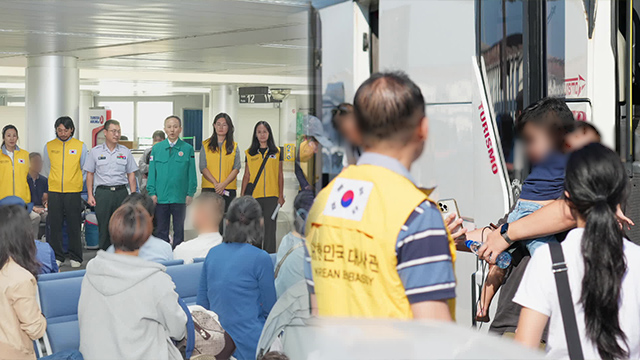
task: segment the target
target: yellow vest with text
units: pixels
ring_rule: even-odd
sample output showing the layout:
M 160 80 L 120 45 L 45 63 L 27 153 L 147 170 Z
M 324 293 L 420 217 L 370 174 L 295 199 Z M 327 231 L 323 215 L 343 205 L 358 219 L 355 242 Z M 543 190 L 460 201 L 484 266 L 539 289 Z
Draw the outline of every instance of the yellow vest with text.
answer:
M 419 189 L 408 179 L 388 169 L 372 165 L 361 165 L 348 167 L 324 189 L 318 195 L 311 210 L 307 223 L 306 242 L 310 256 L 315 292 L 320 316 L 411 319 L 413 315 L 403 284 L 396 269 L 397 264 L 396 247 L 397 239 L 402 227 L 416 207 L 426 200 L 431 201 L 427 195 L 428 191 Z M 455 261 L 455 244 L 449 235 L 452 260 Z M 455 309 L 453 300 L 449 309 Z M 337 182 L 339 187 L 334 189 Z
M 0 153 L 0 199 L 10 196 L 16 196 L 22 198 L 27 203 L 31 203 L 31 194 L 27 179 L 27 177 L 29 170 L 29 152 L 23 149 L 14 152 L 13 162 L 10 157 L 1 152 Z
M 66 143 L 57 138 L 47 143 L 47 152 L 51 167 L 48 179 L 49 189 L 50 192 L 66 193 L 75 193 L 82 192 L 83 188 L 83 179 L 81 163 L 81 159 L 83 147 L 83 142 L 74 138 L 69 139 Z
M 280 155 L 280 149 L 277 153 L 269 155 L 267 151 L 264 156 L 270 156 L 266 163 L 264 169 L 256 184 L 255 178 L 259 170 L 264 158 L 262 154 L 258 151 L 256 155 L 250 155 L 247 149 L 245 153 L 251 177 L 249 181 L 255 185 L 252 196 L 255 198 L 272 197 L 279 197 L 279 177 Z
M 236 155 L 237 143 L 234 142 L 233 147 L 233 151 L 227 155 L 226 144 L 226 140 L 216 152 L 212 152 L 208 147 L 210 140 L 203 141 L 202 145 L 205 151 L 207 163 L 207 168 L 215 179 L 221 182 L 225 180 L 232 171 Z M 215 188 L 214 184 L 210 182 L 203 176 L 202 179 L 202 188 Z M 226 189 L 233 190 L 237 190 L 237 180 L 235 179 L 227 185 Z

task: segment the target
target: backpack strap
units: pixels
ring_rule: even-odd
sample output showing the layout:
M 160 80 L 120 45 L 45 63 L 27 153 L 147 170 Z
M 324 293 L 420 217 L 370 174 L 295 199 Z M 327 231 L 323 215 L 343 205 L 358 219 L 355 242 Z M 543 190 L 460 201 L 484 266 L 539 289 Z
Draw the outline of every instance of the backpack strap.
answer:
M 185 358 L 190 359 L 192 355 L 193 351 L 195 347 L 195 327 L 194 322 L 189 309 L 183 299 L 178 298 L 178 302 L 179 304 L 185 312 L 187 317 L 187 322 L 186 326 L 187 328 L 186 343 Z
M 290 248 L 280 261 L 276 266 L 274 273 L 274 278 L 277 278 L 280 269 L 282 265 L 288 256 L 295 250 L 303 246 L 304 246 L 304 242 L 300 241 L 299 243 Z
M 576 318 L 567 271 L 568 269 L 564 257 L 561 244 L 557 242 L 550 242 L 549 246 L 552 262 L 552 270 L 555 278 L 555 282 L 558 295 L 561 312 L 570 360 L 583 360 L 584 358 Z

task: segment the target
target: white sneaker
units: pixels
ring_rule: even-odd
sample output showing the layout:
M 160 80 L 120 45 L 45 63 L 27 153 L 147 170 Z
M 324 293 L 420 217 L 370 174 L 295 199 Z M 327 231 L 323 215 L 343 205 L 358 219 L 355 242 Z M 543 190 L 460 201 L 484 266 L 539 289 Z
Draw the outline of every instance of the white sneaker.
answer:
M 82 266 L 82 263 L 74 260 L 70 260 L 71 266 L 73 268 L 78 268 Z
M 59 269 L 62 265 L 63 263 L 63 262 L 58 260 L 56 260 L 56 262 Z

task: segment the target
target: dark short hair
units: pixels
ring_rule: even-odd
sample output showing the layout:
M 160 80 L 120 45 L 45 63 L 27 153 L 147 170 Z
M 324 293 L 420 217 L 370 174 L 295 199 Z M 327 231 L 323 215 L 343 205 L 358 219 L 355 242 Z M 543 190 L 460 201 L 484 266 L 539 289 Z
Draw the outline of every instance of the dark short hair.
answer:
M 178 120 L 178 121 L 181 127 L 182 125 L 182 121 L 180 117 L 176 115 L 171 115 L 167 117 L 166 117 L 164 121 L 165 124 L 166 122 L 166 121 L 173 118 Z
M 572 133 L 577 131 L 581 131 L 585 132 L 589 130 L 593 131 L 600 139 L 601 135 L 599 131 L 593 124 L 582 121 L 574 121 L 574 122 L 571 127 L 567 130 L 568 133 Z
M 223 241 L 227 243 L 250 243 L 256 245 L 262 243 L 264 235 L 264 227 L 262 223 L 263 216 L 260 204 L 252 196 L 243 196 L 233 200 L 227 212 L 227 225 L 225 229 Z
M 13 130 L 15 131 L 17 136 L 18 136 L 18 131 L 16 127 L 14 125 L 10 124 L 8 125 L 6 125 L 2 130 L 2 146 L 6 145 L 5 144 L 4 138 L 7 131 L 9 130 Z
M 128 195 L 124 200 L 121 205 L 130 204 L 135 205 L 139 205 L 146 209 L 150 216 L 153 217 L 155 213 L 156 206 L 152 199 L 148 195 L 136 192 L 135 192 Z
M 67 129 L 71 129 L 72 131 L 71 137 L 72 136 L 73 136 L 75 132 L 75 127 L 72 119 L 68 116 L 62 116 L 57 119 L 54 125 L 54 129 L 56 129 L 61 125 L 62 125 Z
M 391 72 L 389 73 L 377 73 L 373 75 L 360 86 L 356 93 L 354 103 L 354 111 L 358 125 L 365 142 L 396 138 L 401 141 L 406 141 L 420 124 L 425 115 L 425 101 L 420 89 L 404 72 Z
M 37 152 L 31 152 L 29 155 L 29 157 L 30 161 L 35 158 L 38 157 L 42 158 L 41 154 Z
M 151 235 L 153 227 L 151 218 L 147 210 L 140 205 L 128 203 L 120 206 L 112 215 L 109 222 L 109 232 L 113 246 L 116 249 L 129 252 L 137 250 L 148 240 Z
M 196 204 L 201 204 L 208 207 L 218 213 L 220 217 L 224 217 L 225 207 L 225 202 L 222 196 L 218 195 L 217 193 L 209 192 L 202 192 L 195 200 Z M 214 220 L 219 221 L 219 218 Z
M 557 150 L 562 149 L 567 131 L 575 124 L 575 120 L 573 114 L 563 99 L 555 97 L 546 97 L 536 102 L 531 104 L 524 109 L 517 121 L 516 126 L 518 132 L 521 134 L 527 124 L 533 124 L 545 128 L 547 132 L 553 139 Z
M 120 122 L 114 119 L 109 119 L 104 123 L 104 127 L 105 131 L 108 131 L 109 127 L 109 126 L 114 125 L 120 126 Z
M 35 237 L 32 230 L 30 218 L 24 206 L 18 205 L 9 205 L 5 206 L 0 206 L 0 237 L 0 269 L 11 259 L 28 271 L 36 278 L 40 271 L 40 264 L 36 257 L 36 246 L 34 241 Z
M 296 231 L 300 234 L 305 235 L 305 230 L 306 222 L 311 208 L 313 204 L 315 196 L 313 191 L 309 190 L 303 190 L 299 192 L 294 201 L 294 227 Z
M 282 352 L 272 351 L 267 352 L 262 358 L 262 360 L 289 360 L 289 357 L 283 353 Z
M 152 136 L 152 139 L 159 138 L 163 139 L 162 140 L 166 139 L 166 135 L 165 135 L 164 131 L 160 130 L 155 130 Z

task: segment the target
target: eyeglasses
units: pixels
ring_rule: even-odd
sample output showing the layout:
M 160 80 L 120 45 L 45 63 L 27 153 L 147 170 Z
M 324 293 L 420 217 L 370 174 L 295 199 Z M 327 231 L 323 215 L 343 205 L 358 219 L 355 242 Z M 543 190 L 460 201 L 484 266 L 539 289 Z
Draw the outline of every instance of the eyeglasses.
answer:
M 215 124 L 214 125 L 214 126 L 219 127 L 227 127 L 229 126 L 225 123 L 219 122 Z
M 117 134 L 121 134 L 121 130 L 117 130 L 113 129 L 112 130 L 108 130 L 108 132 L 115 135 Z

